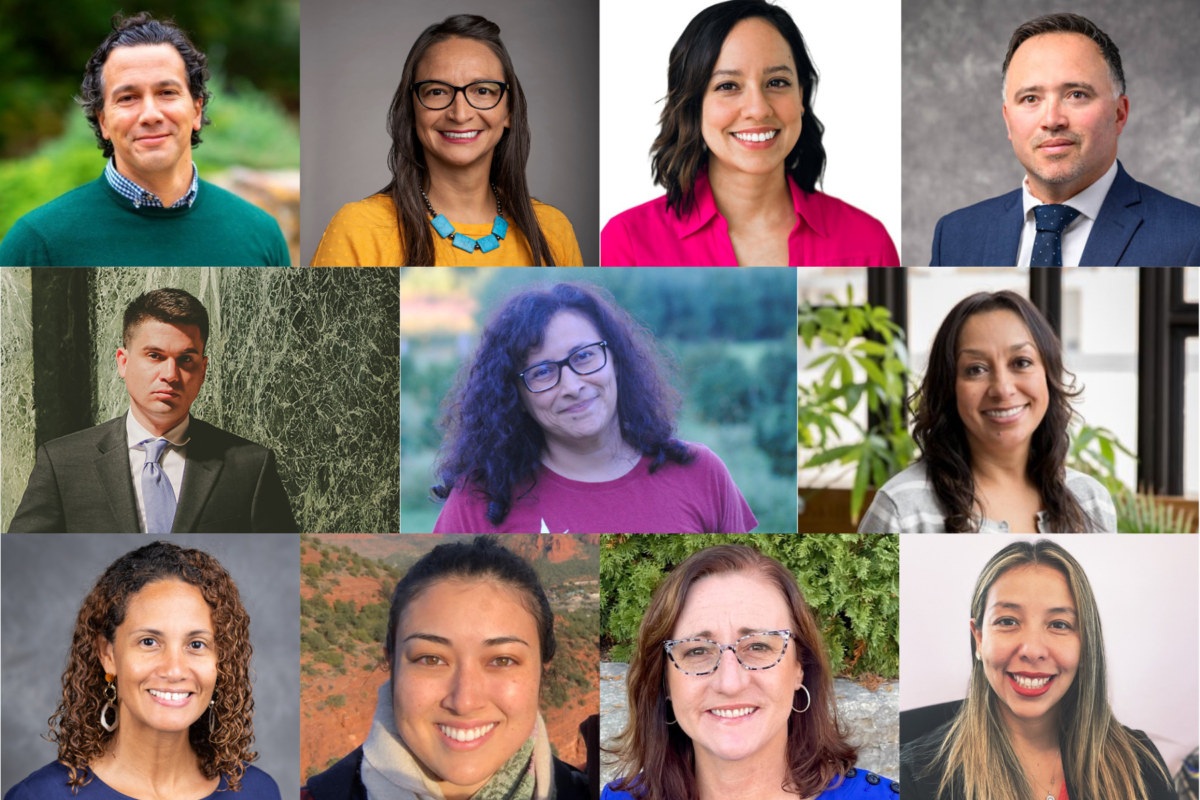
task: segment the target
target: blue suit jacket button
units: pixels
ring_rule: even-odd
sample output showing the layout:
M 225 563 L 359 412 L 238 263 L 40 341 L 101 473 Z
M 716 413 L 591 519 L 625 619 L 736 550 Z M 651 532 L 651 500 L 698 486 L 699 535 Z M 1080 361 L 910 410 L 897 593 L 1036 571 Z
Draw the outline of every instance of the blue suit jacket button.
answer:
M 894 781 L 890 783 L 890 790 L 898 795 L 900 790 L 898 782 Z
M 845 777 L 852 779 L 856 777 L 859 771 L 855 768 L 852 768 L 845 773 Z
M 869 784 L 874 785 L 878 785 L 880 782 L 880 777 L 872 772 L 866 772 L 866 780 Z

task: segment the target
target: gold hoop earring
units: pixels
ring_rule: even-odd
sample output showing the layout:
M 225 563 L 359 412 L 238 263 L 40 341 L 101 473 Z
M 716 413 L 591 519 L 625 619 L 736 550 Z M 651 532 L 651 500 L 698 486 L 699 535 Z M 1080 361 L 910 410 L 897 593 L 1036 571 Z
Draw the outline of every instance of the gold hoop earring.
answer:
M 811 704 L 811 696 L 805 685 L 801 684 L 800 689 L 804 690 L 807 698 L 807 701 L 804 709 L 795 709 L 793 705 L 792 711 L 796 713 L 804 713 L 810 708 Z
M 119 714 L 116 707 L 118 700 L 116 687 L 114 681 L 116 676 L 114 674 L 105 672 L 106 685 L 103 691 L 103 696 L 106 702 L 101 709 L 100 714 L 100 725 L 108 732 L 114 732 L 117 728 L 119 724 Z M 107 721 L 107 713 L 111 708 L 113 711 L 113 721 L 111 725 Z

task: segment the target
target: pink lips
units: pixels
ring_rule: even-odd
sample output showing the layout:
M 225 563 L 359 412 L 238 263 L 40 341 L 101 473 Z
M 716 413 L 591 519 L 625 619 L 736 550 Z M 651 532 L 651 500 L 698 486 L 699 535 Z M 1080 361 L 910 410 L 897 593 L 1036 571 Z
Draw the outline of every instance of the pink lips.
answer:
M 137 139 L 138 142 L 150 145 L 159 144 L 169 139 L 169 134 L 161 134 L 161 135 L 142 137 Z
M 1013 690 L 1018 694 L 1025 697 L 1035 697 L 1040 696 L 1046 693 L 1056 680 L 1057 676 L 1040 673 L 1007 673 L 1006 671 L 1005 676 Z M 1023 687 L 1013 679 L 1013 674 L 1028 678 L 1050 678 L 1044 686 L 1034 689 L 1030 689 Z
M 563 410 L 561 413 L 570 414 L 580 413 L 588 409 L 597 398 L 593 397 L 575 404 Z
M 470 751 L 478 748 L 488 741 L 498 728 L 499 724 L 494 724 L 494 726 L 485 734 L 471 741 L 461 742 L 455 739 L 449 737 L 437 726 L 439 736 L 444 746 L 455 751 Z M 456 726 L 446 726 L 449 727 L 458 727 Z
M 1038 146 L 1039 150 L 1052 155 L 1062 153 L 1076 144 L 1070 140 L 1064 139 L 1052 139 L 1044 142 Z
M 152 700 L 157 703 L 172 708 L 180 708 L 189 704 L 194 696 L 194 693 L 188 693 L 186 697 L 179 700 L 174 700 L 157 696 L 147 691 Z M 166 692 L 168 690 L 154 690 L 157 691 L 162 691 Z M 174 694 L 179 692 L 170 692 Z
M 1024 404 L 1019 412 L 1011 416 L 1005 417 L 996 417 L 984 414 L 985 419 L 994 424 L 1001 425 L 1005 425 L 1012 424 L 1022 419 L 1025 415 L 1029 408 L 1029 404 Z M 988 409 L 988 411 L 1007 410 L 1009 409 Z
M 749 149 L 756 150 L 764 150 L 773 146 L 776 141 L 780 139 L 780 130 L 772 127 L 756 127 L 754 128 L 746 129 L 733 132 L 730 135 L 738 144 Z M 772 138 L 761 141 L 748 141 L 738 138 L 735 134 L 747 134 L 768 133 L 772 131 L 776 131 L 776 135 Z
M 441 130 L 437 131 L 439 135 L 445 142 L 453 144 L 468 144 L 473 143 L 479 140 L 479 133 L 482 133 L 476 129 L 468 129 L 464 130 Z M 468 138 L 457 138 L 446 135 L 452 133 L 456 134 L 473 133 L 477 133 L 476 136 Z

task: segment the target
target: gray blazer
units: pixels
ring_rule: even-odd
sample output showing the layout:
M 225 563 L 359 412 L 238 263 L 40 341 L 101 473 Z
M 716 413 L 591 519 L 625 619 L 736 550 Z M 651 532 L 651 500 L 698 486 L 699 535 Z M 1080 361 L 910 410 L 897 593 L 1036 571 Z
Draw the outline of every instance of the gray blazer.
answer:
M 128 453 L 124 415 L 103 424 L 50 441 L 40 447 L 24 496 L 9 527 L 9 532 L 140 532 Z M 192 417 L 189 427 L 185 470 L 172 532 L 297 532 L 297 526 L 270 450 Z

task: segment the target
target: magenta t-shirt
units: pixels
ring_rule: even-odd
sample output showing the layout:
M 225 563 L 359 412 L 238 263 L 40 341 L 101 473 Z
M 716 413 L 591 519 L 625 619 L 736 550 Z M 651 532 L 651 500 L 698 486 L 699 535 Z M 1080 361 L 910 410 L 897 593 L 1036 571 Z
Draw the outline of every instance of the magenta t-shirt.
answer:
M 750 533 L 759 523 L 720 458 L 705 446 L 692 443 L 687 446 L 697 455 L 689 465 L 666 462 L 653 474 L 648 473 L 651 459 L 645 455 L 629 473 L 613 481 L 585 482 L 567 479 L 541 465 L 533 491 L 522 497 L 526 487 L 517 487 L 510 512 L 498 528 L 486 519 L 486 501 L 475 492 L 463 490 L 461 484 L 453 489 L 434 526 L 433 533 Z

